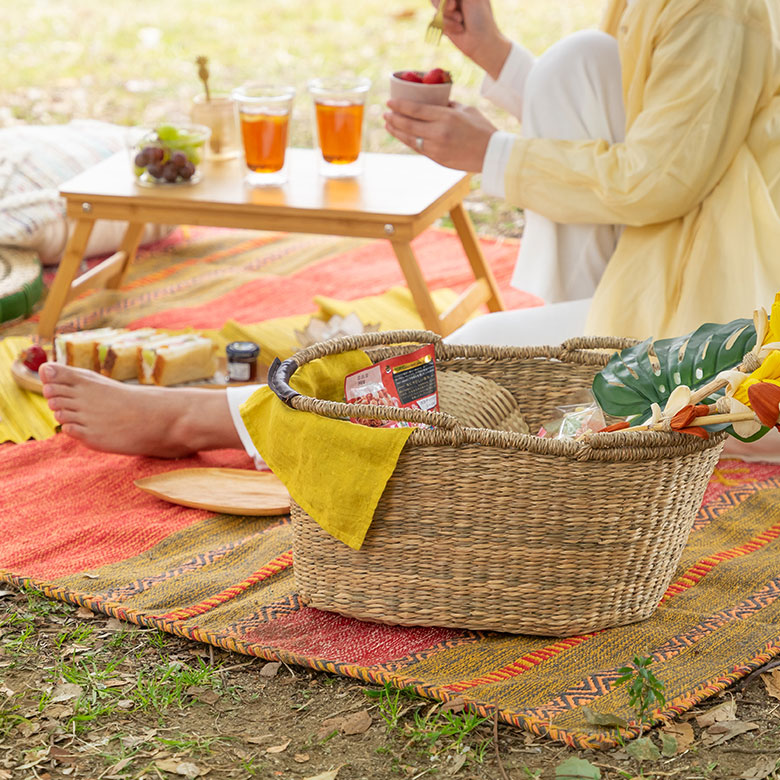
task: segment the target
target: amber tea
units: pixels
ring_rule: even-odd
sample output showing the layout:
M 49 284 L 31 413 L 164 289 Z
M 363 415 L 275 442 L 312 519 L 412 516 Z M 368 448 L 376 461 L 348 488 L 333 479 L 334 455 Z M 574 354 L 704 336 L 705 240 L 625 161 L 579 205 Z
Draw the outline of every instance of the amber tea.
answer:
M 285 161 L 289 135 L 289 123 L 295 91 L 293 87 L 281 87 L 258 84 L 247 84 L 233 91 L 233 96 L 236 101 L 246 164 L 249 171 L 244 179 L 253 186 L 278 186 L 287 180 Z
M 322 156 L 326 162 L 333 164 L 347 164 L 355 162 L 360 154 L 363 116 L 364 108 L 363 104 L 331 104 L 315 102 L 318 135 Z
M 362 166 L 361 153 L 364 106 L 370 82 L 367 78 L 341 77 L 314 79 L 307 84 L 313 99 L 316 137 L 320 153 L 320 172 L 327 177 L 347 177 L 359 175 Z
M 288 140 L 289 116 L 285 114 L 281 115 L 267 114 L 256 114 L 239 112 L 241 131 L 247 167 L 252 171 L 258 173 L 272 173 L 281 170 L 284 165 L 286 151 Z

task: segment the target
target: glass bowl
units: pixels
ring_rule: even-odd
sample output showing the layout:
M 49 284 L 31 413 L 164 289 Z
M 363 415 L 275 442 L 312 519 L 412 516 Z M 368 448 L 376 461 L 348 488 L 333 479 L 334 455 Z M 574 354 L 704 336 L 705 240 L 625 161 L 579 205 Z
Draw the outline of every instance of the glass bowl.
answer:
M 131 164 L 137 183 L 144 186 L 172 186 L 197 183 L 201 178 L 201 163 L 204 157 L 206 144 L 211 134 L 211 129 L 203 125 L 181 122 L 158 125 L 140 137 L 133 145 L 131 153 Z

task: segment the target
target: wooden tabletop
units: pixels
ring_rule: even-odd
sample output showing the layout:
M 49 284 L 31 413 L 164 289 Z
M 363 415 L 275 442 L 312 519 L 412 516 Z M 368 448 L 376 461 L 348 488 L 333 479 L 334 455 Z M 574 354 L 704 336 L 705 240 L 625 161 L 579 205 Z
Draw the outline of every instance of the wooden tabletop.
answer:
M 216 210 L 231 209 L 285 212 L 316 213 L 320 217 L 327 216 L 397 220 L 418 215 L 449 194 L 456 187 L 461 191 L 468 182 L 469 174 L 440 166 L 427 158 L 416 154 L 363 154 L 364 170 L 359 176 L 349 179 L 328 179 L 318 174 L 318 152 L 308 149 L 289 149 L 288 154 L 288 182 L 280 187 L 253 188 L 244 182 L 246 167 L 242 158 L 223 162 L 203 162 L 201 181 L 193 185 L 146 187 L 137 184 L 131 171 L 129 155 L 124 152 L 118 153 L 63 184 L 60 190 L 71 206 L 85 202 L 92 204 L 127 204 L 130 198 L 134 207 L 183 208 Z

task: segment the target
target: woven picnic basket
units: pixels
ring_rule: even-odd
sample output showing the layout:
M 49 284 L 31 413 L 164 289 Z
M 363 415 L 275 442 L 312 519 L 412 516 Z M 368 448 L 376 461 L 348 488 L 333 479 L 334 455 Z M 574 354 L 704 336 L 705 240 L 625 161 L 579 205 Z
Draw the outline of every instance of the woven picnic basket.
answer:
M 551 636 L 568 636 L 642 620 L 652 615 L 671 581 L 726 436 L 720 432 L 707 440 L 681 433 L 643 432 L 593 434 L 586 442 L 542 438 L 517 432 L 520 414 L 534 433 L 574 391 L 590 387 L 594 376 L 607 362 L 612 352 L 635 341 L 584 337 L 553 347 L 518 348 L 446 345 L 437 335 L 423 331 L 398 331 L 360 335 L 316 344 L 274 367 L 268 383 L 285 403 L 298 410 L 333 418 L 356 416 L 427 423 L 431 428 L 413 430 L 377 507 L 362 548 L 356 551 L 329 535 L 294 501 L 292 507 L 294 574 L 300 598 L 310 606 L 369 621 L 407 625 L 445 626 Z M 288 386 L 297 367 L 320 357 L 363 348 L 374 361 L 412 351 L 419 343 L 435 343 L 441 412 L 336 403 L 303 396 Z

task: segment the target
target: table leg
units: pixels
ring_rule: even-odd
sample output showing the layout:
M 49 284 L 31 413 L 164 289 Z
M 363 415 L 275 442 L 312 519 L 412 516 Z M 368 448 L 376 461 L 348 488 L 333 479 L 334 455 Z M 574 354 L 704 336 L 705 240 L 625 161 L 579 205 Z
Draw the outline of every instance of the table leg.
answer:
M 408 242 L 391 242 L 402 271 L 405 277 L 410 291 L 425 328 L 441 335 L 446 335 L 441 332 L 442 325 L 429 290 L 417 261 Z
M 473 271 L 476 280 L 484 280 L 490 291 L 490 296 L 486 302 L 490 312 L 503 311 L 505 308 L 499 288 L 492 271 L 485 259 L 471 221 L 462 203 L 458 203 L 450 212 L 451 217 Z
M 113 289 L 120 287 L 123 284 L 129 270 L 130 266 L 134 260 L 145 226 L 144 222 L 132 223 L 128 224 L 122 243 L 118 250 L 125 253 L 125 258 L 121 268 L 117 276 L 108 282 L 107 287 Z
M 40 317 L 38 327 L 38 334 L 41 339 L 49 340 L 53 338 L 58 319 L 67 299 L 72 284 L 84 255 L 89 238 L 94 225 L 94 219 L 79 219 L 76 223 L 73 234 L 69 240 L 52 285 L 48 292 Z

